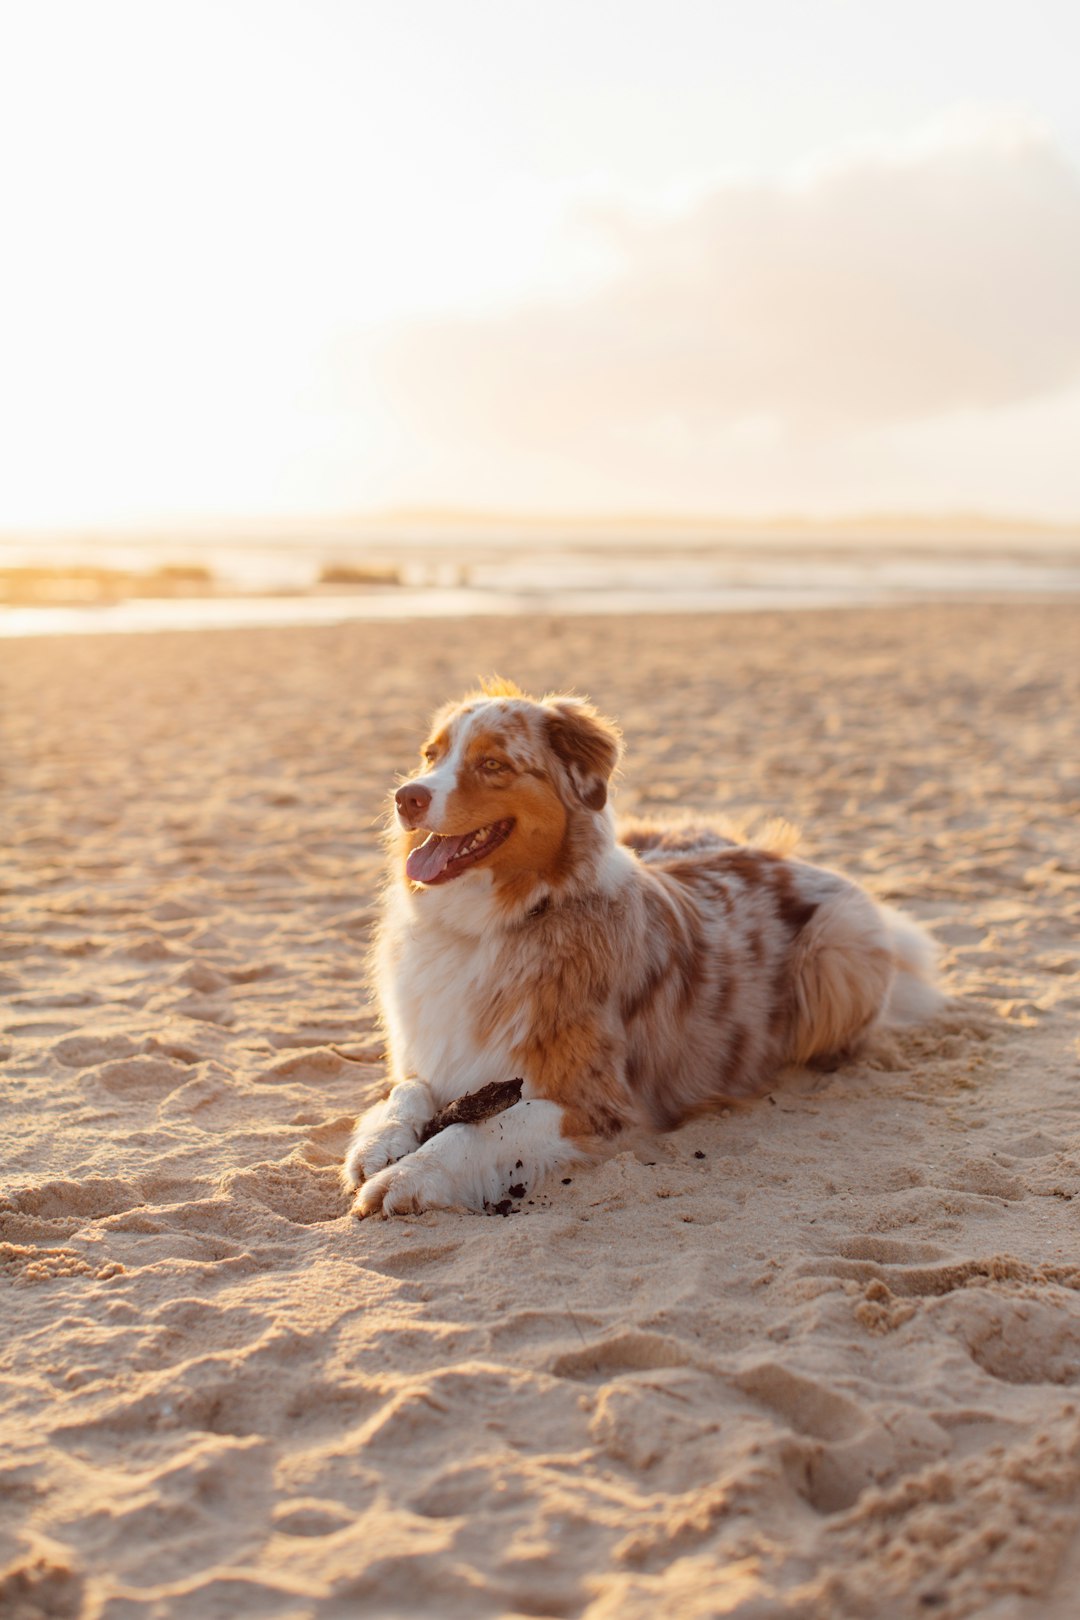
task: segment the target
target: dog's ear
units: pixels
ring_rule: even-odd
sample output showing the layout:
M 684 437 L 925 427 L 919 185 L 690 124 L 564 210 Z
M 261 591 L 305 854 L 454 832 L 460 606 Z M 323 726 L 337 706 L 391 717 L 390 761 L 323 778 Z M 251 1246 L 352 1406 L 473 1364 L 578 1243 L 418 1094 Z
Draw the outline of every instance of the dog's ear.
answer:
M 603 809 L 607 799 L 608 784 L 620 758 L 621 740 L 618 730 L 612 723 L 601 717 L 589 703 L 573 697 L 548 698 L 544 704 L 548 710 L 547 729 L 549 745 L 564 766 L 575 794 L 586 807 L 595 811 Z

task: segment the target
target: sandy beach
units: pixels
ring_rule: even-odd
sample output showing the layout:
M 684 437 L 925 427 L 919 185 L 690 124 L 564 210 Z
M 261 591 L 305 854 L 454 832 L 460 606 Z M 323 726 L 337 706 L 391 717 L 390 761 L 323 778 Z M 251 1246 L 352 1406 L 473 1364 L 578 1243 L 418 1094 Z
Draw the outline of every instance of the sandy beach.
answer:
M 473 620 L 11 641 L 2 650 L 3 937 L 0 964 L 0 1247 L 4 1295 L 0 1400 L 0 1613 L 8 1620 L 166 1620 L 555 1617 L 1066 1620 L 1080 1591 L 1080 606 L 1038 603 L 684 617 Z M 381 882 L 378 822 L 394 773 L 408 771 L 430 710 L 494 669 L 533 689 L 576 687 L 623 724 L 628 752 L 616 804 L 626 812 L 688 808 L 795 820 L 806 856 L 846 871 L 927 924 L 941 944 L 948 1009 L 929 1027 L 887 1039 L 835 1074 L 794 1073 L 756 1103 L 629 1146 L 501 1219 L 446 1213 L 359 1223 L 337 1176 L 352 1118 L 386 1083 L 364 964 Z

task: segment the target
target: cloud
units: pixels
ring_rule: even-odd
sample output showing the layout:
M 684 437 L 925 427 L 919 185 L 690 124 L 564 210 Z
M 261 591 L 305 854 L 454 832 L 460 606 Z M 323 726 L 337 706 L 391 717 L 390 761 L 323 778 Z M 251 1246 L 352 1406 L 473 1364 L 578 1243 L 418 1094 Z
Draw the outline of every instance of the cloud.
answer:
M 401 424 L 441 440 L 559 454 L 622 443 L 669 464 L 684 452 L 698 460 L 712 439 L 830 436 L 892 427 L 961 411 L 992 411 L 1058 393 L 1080 376 L 1080 176 L 1044 135 L 984 130 L 895 153 L 866 153 L 797 183 L 735 183 L 720 187 L 678 216 L 649 220 L 609 211 L 606 222 L 619 265 L 607 283 L 574 299 L 528 305 L 490 316 L 428 320 L 397 329 L 376 358 L 376 377 Z

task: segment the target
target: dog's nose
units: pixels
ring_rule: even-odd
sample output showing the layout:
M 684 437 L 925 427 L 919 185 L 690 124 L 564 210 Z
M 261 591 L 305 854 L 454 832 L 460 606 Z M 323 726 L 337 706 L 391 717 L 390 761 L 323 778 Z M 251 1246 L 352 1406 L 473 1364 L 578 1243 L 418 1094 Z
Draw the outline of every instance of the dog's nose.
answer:
M 395 801 L 399 812 L 405 821 L 414 826 L 421 820 L 431 803 L 432 795 L 428 789 L 419 783 L 414 782 L 403 785 L 395 794 Z

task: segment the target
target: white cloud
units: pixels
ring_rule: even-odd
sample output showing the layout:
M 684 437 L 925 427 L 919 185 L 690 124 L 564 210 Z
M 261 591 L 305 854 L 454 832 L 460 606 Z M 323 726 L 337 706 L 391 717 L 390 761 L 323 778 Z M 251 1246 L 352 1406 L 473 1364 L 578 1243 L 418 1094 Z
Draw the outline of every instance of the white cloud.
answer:
M 868 152 L 791 184 L 737 183 L 718 189 L 678 216 L 655 221 L 608 213 L 608 225 L 621 265 L 607 284 L 576 299 L 532 304 L 497 316 L 421 321 L 398 329 L 375 362 L 378 379 L 402 425 L 426 437 L 484 454 L 516 451 L 612 461 L 618 448 L 668 469 L 682 457 L 697 461 L 734 431 L 755 441 L 812 441 L 967 412 L 992 412 L 1065 391 L 1080 375 L 1080 176 L 1042 133 L 1012 126 L 1003 132 L 985 127 L 888 153 Z

